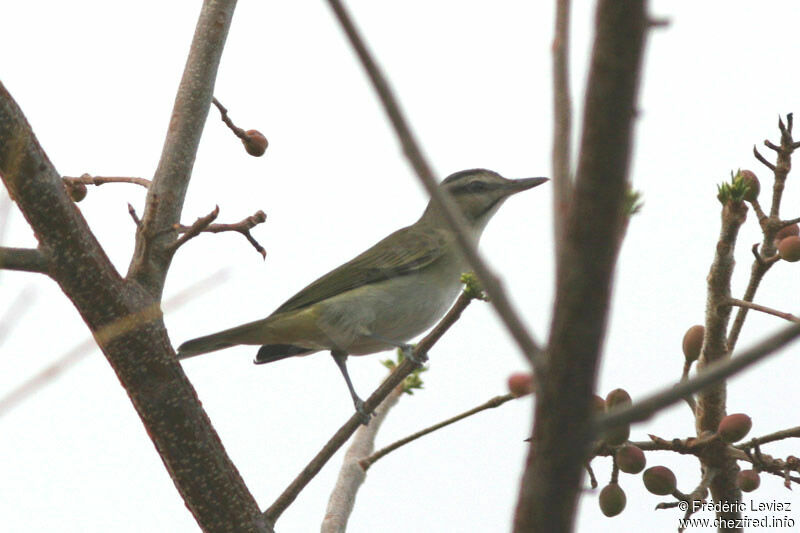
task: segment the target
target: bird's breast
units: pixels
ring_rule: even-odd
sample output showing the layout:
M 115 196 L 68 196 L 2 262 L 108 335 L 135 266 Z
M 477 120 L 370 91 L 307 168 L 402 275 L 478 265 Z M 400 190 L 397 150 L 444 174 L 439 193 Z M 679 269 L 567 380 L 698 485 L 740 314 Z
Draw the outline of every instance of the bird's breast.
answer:
M 392 347 L 378 339 L 382 338 L 398 343 L 404 343 L 424 332 L 443 316 L 459 293 L 460 287 L 460 269 L 455 266 L 441 265 L 445 268 L 428 269 L 360 287 L 320 303 L 320 311 L 317 325 L 338 347 L 353 355 L 359 355 L 383 351 Z

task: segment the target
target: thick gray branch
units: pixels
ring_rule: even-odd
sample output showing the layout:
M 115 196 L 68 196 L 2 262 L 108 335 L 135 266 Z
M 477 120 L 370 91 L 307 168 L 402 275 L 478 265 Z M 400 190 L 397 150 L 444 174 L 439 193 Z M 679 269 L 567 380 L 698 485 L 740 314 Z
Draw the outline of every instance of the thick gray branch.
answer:
M 566 223 L 559 262 L 554 313 L 544 374 L 539 376 L 533 435 L 515 517 L 515 531 L 559 533 L 571 531 L 580 490 L 583 467 L 592 438 L 591 402 L 607 319 L 612 279 L 623 221 L 623 203 L 627 184 L 637 97 L 647 22 L 644 0 L 601 0 L 597 7 L 596 32 L 587 87 L 580 151 L 573 196 Z
M 137 230 L 135 251 L 127 276 L 137 281 L 157 298 L 161 294 L 174 250 L 172 244 L 178 234 L 174 228 L 180 221 L 183 204 L 204 125 L 208 114 L 219 64 L 235 6 L 236 0 L 207 0 L 203 6 L 187 61 L 175 101 L 160 160 L 148 192 L 142 223 Z
M 147 266 L 162 275 L 144 291 L 139 284 L 121 279 L 68 195 L 60 176 L 46 156 L 21 111 L 4 86 L 0 85 L 0 176 L 28 222 L 50 264 L 49 272 L 82 316 L 129 396 L 168 472 L 200 527 L 206 531 L 270 531 L 253 498 L 227 455 L 194 390 L 177 362 L 163 323 L 160 302 L 161 285 L 168 262 L 155 260 Z M 222 43 L 212 36 L 226 31 L 235 2 L 206 1 L 202 10 L 192 55 L 208 48 L 206 38 L 218 56 Z M 183 198 L 182 191 L 177 199 L 170 190 L 171 183 L 182 179 L 162 179 L 157 195 L 165 205 L 179 208 Z M 174 116 L 171 129 L 181 130 L 182 116 Z M 151 207 L 151 223 L 158 215 Z M 179 173 L 180 164 L 169 167 Z M 174 152 L 188 154 L 176 147 Z

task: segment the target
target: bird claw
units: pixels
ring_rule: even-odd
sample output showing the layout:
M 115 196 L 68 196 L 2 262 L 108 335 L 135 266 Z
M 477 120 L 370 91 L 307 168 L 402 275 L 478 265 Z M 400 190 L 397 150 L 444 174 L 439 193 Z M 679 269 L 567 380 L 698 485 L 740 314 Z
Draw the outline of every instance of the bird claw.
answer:
M 364 406 L 364 402 L 359 399 L 354 402 L 356 412 L 359 416 L 362 425 L 367 426 L 371 418 L 371 414 L 367 412 Z
M 422 352 L 415 354 L 414 346 L 407 344 L 403 344 L 400 348 L 404 358 L 411 360 L 414 363 L 419 366 L 423 364 L 428 361 L 428 357 L 426 353 Z

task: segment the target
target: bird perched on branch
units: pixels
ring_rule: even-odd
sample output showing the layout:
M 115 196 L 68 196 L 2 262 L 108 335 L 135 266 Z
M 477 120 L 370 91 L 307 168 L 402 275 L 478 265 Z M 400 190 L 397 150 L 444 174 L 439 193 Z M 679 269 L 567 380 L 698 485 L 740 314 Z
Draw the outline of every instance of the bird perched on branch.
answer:
M 407 341 L 424 332 L 442 317 L 457 296 L 461 285 L 460 276 L 469 269 L 454 235 L 436 203 L 431 201 L 418 221 L 391 234 L 361 254 L 308 285 L 265 318 L 185 342 L 178 349 L 178 357 L 182 359 L 238 345 L 261 345 L 254 362 L 260 364 L 322 351 L 329 351 L 344 377 L 356 409 L 365 424 L 369 418 L 352 384 L 346 365 L 347 355 L 364 355 L 400 347 L 408 357 L 413 354 Z M 438 186 L 450 196 L 463 215 L 467 232 L 477 243 L 487 223 L 506 199 L 516 193 L 545 183 L 548 178 L 507 179 L 490 170 L 473 169 L 454 173 Z

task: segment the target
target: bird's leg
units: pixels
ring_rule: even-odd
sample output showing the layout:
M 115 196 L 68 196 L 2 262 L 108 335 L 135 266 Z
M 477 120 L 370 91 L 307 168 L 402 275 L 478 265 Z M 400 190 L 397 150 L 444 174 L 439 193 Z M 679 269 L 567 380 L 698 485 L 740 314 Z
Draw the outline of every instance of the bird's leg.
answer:
M 340 370 L 345 380 L 354 404 L 356 412 L 359 414 L 362 424 L 367 425 L 370 419 L 370 414 L 364 409 L 364 403 L 356 393 L 348 372 L 346 366 L 346 362 L 348 355 L 346 352 L 334 349 L 331 352 L 332 357 Z
M 428 359 L 427 354 L 423 352 L 415 355 L 414 346 L 410 344 L 394 341 L 378 335 L 373 334 L 369 334 L 368 337 L 398 348 L 402 351 L 403 357 L 409 359 L 417 365 L 423 365 Z

